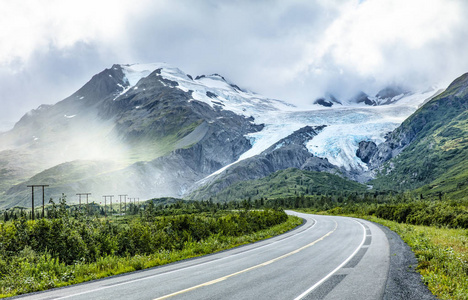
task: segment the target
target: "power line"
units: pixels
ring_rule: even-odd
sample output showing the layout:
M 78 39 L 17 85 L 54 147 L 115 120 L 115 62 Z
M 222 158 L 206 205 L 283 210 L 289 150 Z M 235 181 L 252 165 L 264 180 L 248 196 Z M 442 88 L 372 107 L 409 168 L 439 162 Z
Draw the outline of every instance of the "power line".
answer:
M 49 185 L 27 185 L 27 187 L 31 187 L 32 195 L 32 212 L 31 217 L 32 215 L 32 220 L 36 219 L 35 218 L 34 213 L 34 188 L 37 187 L 42 187 L 42 215 L 43 219 L 45 215 L 44 212 L 45 205 L 44 196 L 44 189 L 45 187 L 49 187 Z
M 77 193 L 76 195 L 80 196 L 79 197 L 79 207 L 81 212 L 81 196 L 86 196 L 86 206 L 87 214 L 89 214 L 88 198 L 89 195 L 91 195 L 91 193 Z
M 113 199 L 114 195 L 104 195 L 103 198 L 104 196 L 105 204 L 105 216 L 107 216 L 107 209 L 106 202 L 107 198 L 110 198 L 110 202 L 111 214 L 112 212 L 112 197 Z
M 119 195 L 119 200 L 121 205 L 122 199 L 123 196 L 124 198 L 124 210 L 125 212 L 126 200 L 127 194 L 122 194 L 124 195 Z M 120 211 L 121 213 L 121 208 Z

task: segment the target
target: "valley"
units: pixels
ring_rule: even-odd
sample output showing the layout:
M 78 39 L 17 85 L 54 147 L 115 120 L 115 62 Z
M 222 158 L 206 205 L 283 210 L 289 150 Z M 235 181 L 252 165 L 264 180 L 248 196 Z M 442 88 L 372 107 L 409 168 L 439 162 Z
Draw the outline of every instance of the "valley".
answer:
M 3 256 L 19 261 L 26 259 L 29 263 L 19 270 L 10 268 L 2 259 L 0 267 L 8 274 L 5 295 L 13 295 L 75 283 L 167 263 L 216 251 L 271 236 L 269 232 L 281 233 L 298 225 L 299 219 L 286 216 L 281 209 L 289 208 L 317 214 L 342 215 L 365 218 L 391 226 L 417 251 L 418 268 L 430 285 L 431 291 L 448 299 L 464 299 L 465 284 L 458 289 L 451 288 L 453 280 L 466 280 L 450 270 L 436 266 L 447 264 L 446 258 L 439 253 L 442 244 L 433 239 L 440 231 L 435 226 L 467 228 L 468 154 L 467 102 L 468 78 L 466 74 L 457 79 L 444 91 L 434 88 L 420 93 L 388 87 L 372 97 L 364 94 L 344 101 L 328 96 L 307 107 L 298 107 L 244 90 L 217 74 L 193 77 L 165 64 L 145 65 L 115 65 L 96 75 L 73 95 L 54 105 L 44 105 L 22 117 L 11 130 L 0 134 L 0 205 L 3 210 Z M 177 295 L 216 283 L 274 262 L 301 252 L 307 248 L 322 254 L 321 247 L 341 247 L 332 241 L 344 234 L 355 247 L 336 252 L 349 255 L 323 267 L 329 271 L 315 278 L 312 286 L 301 285 L 296 291 L 298 300 L 309 295 L 349 293 L 346 282 L 359 282 L 363 271 L 376 266 L 366 251 L 383 253 L 379 261 L 390 261 L 380 270 L 381 274 L 394 274 L 395 264 L 406 271 L 387 280 L 383 275 L 378 277 L 376 295 L 401 294 L 423 293 L 428 300 L 433 297 L 406 261 L 413 255 L 408 249 L 398 248 L 406 262 L 398 262 L 376 248 L 376 244 L 363 245 L 367 238 L 357 228 L 368 226 L 384 246 L 387 241 L 395 242 L 390 233 L 366 222 L 346 218 L 300 215 L 305 219 L 326 224 L 328 232 L 318 239 L 265 262 L 254 260 L 249 265 L 205 282 L 194 282 L 189 287 L 175 286 L 169 291 L 157 291 L 162 297 Z M 27 221 L 30 202 L 30 185 L 47 184 L 47 198 L 52 199 L 43 218 L 36 210 L 38 221 Z M 101 196 L 118 194 L 147 200 L 141 204 L 114 202 L 114 210 L 105 202 L 103 208 Z M 91 191 L 91 211 L 83 212 L 73 194 Z M 406 230 L 428 230 L 432 239 L 420 241 Z M 46 246 L 55 238 L 50 228 L 60 228 L 59 244 Z M 35 250 L 22 243 L 21 235 L 29 235 L 26 239 L 41 246 Z M 31 287 L 14 278 L 34 277 L 35 286 Z M 463 256 L 464 248 L 452 242 L 455 257 Z M 352 234 L 346 233 L 346 221 L 358 224 Z M 163 227 L 152 230 L 162 236 L 149 237 L 148 231 L 155 223 Z M 46 269 L 47 276 L 32 276 L 36 267 Z M 451 273 L 448 283 L 430 277 Z M 99 240 L 103 235 L 110 239 L 109 230 L 117 234 L 112 242 Z M 82 252 L 65 251 L 73 241 L 82 246 L 73 248 Z M 229 244 L 218 245 L 222 234 L 228 234 Z M 73 298 L 88 294 L 71 288 Z M 412 278 L 410 283 L 400 285 L 401 278 Z M 370 290 L 360 288 L 359 293 L 370 296 Z M 242 226 L 257 229 L 239 232 Z M 464 265 L 449 263 L 458 270 Z M 180 234 L 173 240 L 175 226 Z M 424 253 L 436 253 L 429 260 Z M 77 268 L 76 259 L 84 260 Z M 34 234 L 41 229 L 45 236 Z M 397 227 L 395 221 L 405 224 Z
M 468 0 L 213 1 L 159 0 L 113 1 L 109 0 L 19 1 L 2 1 L 0 60 L 0 298 L 44 300 L 57 299 L 192 299 L 459 300 L 468 300 L 468 19 Z

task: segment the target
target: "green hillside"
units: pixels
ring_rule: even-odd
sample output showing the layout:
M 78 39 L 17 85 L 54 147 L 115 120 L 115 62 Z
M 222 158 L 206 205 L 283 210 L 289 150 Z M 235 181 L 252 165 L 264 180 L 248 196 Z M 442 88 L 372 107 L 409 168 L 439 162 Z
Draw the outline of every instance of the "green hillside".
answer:
M 301 170 L 293 168 L 278 171 L 266 177 L 260 179 L 248 181 L 242 181 L 232 185 L 210 198 L 214 201 L 222 201 L 220 202 L 249 198 L 253 200 L 263 198 L 284 198 L 302 195 L 327 194 L 354 192 L 365 192 L 367 187 L 359 183 L 345 179 L 336 175 L 324 172 L 318 172 Z M 198 192 L 204 192 L 202 187 Z
M 401 143 L 405 138 L 412 137 L 411 143 L 397 156 L 385 164 L 375 180 L 371 184 L 378 189 L 387 189 L 399 191 L 406 190 L 414 190 L 424 196 L 437 196 L 445 194 L 453 198 L 461 198 L 468 197 L 468 73 L 455 80 L 445 92 L 427 103 L 406 120 L 399 128 L 392 133 L 393 143 Z

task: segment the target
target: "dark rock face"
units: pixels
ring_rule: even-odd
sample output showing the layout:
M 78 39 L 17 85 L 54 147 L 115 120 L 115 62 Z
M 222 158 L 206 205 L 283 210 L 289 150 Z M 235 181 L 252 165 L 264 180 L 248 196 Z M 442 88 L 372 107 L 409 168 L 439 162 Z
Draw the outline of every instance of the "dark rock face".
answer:
M 315 157 L 308 150 L 304 144 L 318 134 L 326 126 L 319 126 L 315 127 L 307 126 L 296 131 L 289 136 L 281 140 L 260 154 L 242 161 L 227 169 L 218 175 L 210 179 L 209 182 L 202 182 L 206 186 L 190 195 L 195 199 L 206 199 L 211 195 L 216 194 L 233 184 L 239 181 L 252 180 L 265 177 L 277 171 L 289 168 L 296 168 L 311 171 L 323 171 L 332 173 L 336 173 L 340 172 L 339 168 L 333 165 L 326 159 Z
M 376 95 L 376 97 L 384 99 L 387 98 L 391 99 L 392 98 L 399 95 L 404 94 L 408 92 L 407 90 L 401 87 L 397 86 L 389 86 L 379 91 Z
M 369 159 L 368 163 L 371 169 L 375 169 L 379 167 L 384 163 L 389 160 L 401 153 L 410 143 L 412 143 L 418 134 L 424 127 L 427 124 L 428 120 L 426 119 L 427 115 L 420 114 L 416 114 L 411 117 L 410 121 L 405 121 L 402 125 L 386 136 L 386 141 L 378 145 L 377 150 Z
M 297 145 L 286 145 L 268 153 L 264 153 L 242 161 L 236 164 L 215 177 L 208 187 L 203 188 L 208 188 L 209 193 L 195 193 L 190 196 L 196 199 L 202 199 L 209 198 L 209 194 L 216 194 L 231 185 L 239 181 L 251 180 L 265 177 L 277 171 L 293 167 L 294 168 L 301 168 L 312 155 L 305 147 Z
M 332 173 L 336 173 L 337 171 L 337 167 L 329 162 L 328 159 L 324 158 L 316 157 L 315 156 L 307 159 L 305 163 L 301 166 L 301 169 L 309 171 L 325 172 Z
M 304 144 L 310 140 L 326 127 L 326 124 L 321 126 L 316 126 L 314 127 L 310 126 L 306 126 L 301 128 L 285 138 L 282 139 L 263 152 L 265 153 L 270 153 L 279 148 L 285 145 L 299 145 L 304 146 Z
M 79 98 L 84 97 L 81 99 L 85 102 L 90 103 L 102 100 L 112 95 L 120 93 L 124 87 L 129 85 L 124 76 L 124 74 L 121 65 L 113 65 L 110 69 L 106 69 L 102 72 L 92 77 L 90 81 L 88 82 L 81 88 L 71 96 L 71 98 L 75 97 Z
M 370 106 L 374 106 L 376 105 L 375 101 L 372 101 L 367 94 L 363 92 L 359 92 L 357 95 L 350 99 L 350 102 L 359 103 L 363 103 Z
M 318 104 L 326 107 L 332 107 L 333 105 L 334 104 L 330 101 L 327 101 L 327 100 L 323 98 L 320 98 L 316 100 L 315 99 L 314 104 Z
M 219 97 L 215 94 L 209 91 L 207 91 L 206 94 L 208 97 L 212 98 L 216 98 Z
M 359 143 L 359 147 L 356 152 L 356 156 L 360 158 L 364 163 L 369 163 L 370 160 L 377 150 L 377 147 L 375 143 L 371 141 L 362 141 Z
M 451 120 L 451 116 L 455 116 L 461 112 L 466 111 L 467 107 L 468 83 L 468 73 L 461 76 L 457 79 L 447 88 L 445 92 L 427 102 L 416 112 L 401 124 L 398 128 L 386 135 L 386 141 L 378 145 L 376 150 L 373 155 L 369 155 L 368 164 L 371 170 L 379 169 L 384 163 L 398 155 L 414 142 L 422 139 L 427 135 L 433 134 L 436 128 L 442 125 L 441 120 L 447 122 Z M 400 93 L 405 90 L 401 89 L 396 92 Z M 387 93 L 380 93 L 383 95 L 391 95 Z
M 390 86 L 383 89 L 376 94 L 376 99 L 372 100 L 375 104 L 376 105 L 387 105 L 393 103 L 397 101 L 401 98 L 400 95 L 409 94 L 410 92 L 404 88 L 399 86 Z
M 108 118 L 112 117 L 117 120 L 114 130 L 122 140 L 132 143 L 162 139 L 173 136 L 180 141 L 181 146 L 168 154 L 144 164 L 136 164 L 130 168 L 137 176 L 139 182 L 144 185 L 146 190 L 151 191 L 153 196 L 162 196 L 166 195 L 179 197 L 194 183 L 226 165 L 236 161 L 243 153 L 252 147 L 245 134 L 263 130 L 263 125 L 253 124 L 253 120 L 219 108 L 212 108 L 205 103 L 193 100 L 190 92 L 185 92 L 179 89 L 175 89 L 176 84 L 163 80 L 157 70 L 139 81 L 137 90 L 131 91 L 111 102 L 107 102 L 103 109 L 103 114 Z
M 169 195 L 180 196 L 194 183 L 224 166 L 237 160 L 241 154 L 251 148 L 250 142 L 244 135 L 263 129 L 263 125 L 253 123 L 253 118 L 247 118 L 216 106 L 211 107 L 205 103 L 193 99 L 191 90 L 186 92 L 178 88 L 178 82 L 162 78 L 160 68 L 139 80 L 135 87 L 128 89 L 130 85 L 120 65 L 115 65 L 95 76 L 73 95 L 54 105 L 44 106 L 24 116 L 11 132 L 0 136 L 0 142 L 7 139 L 18 146 L 34 147 L 34 153 L 55 153 L 58 158 L 61 150 L 66 151 L 66 147 L 62 147 L 74 133 L 85 136 L 87 132 L 103 132 L 102 139 L 109 139 L 131 151 L 142 148 L 145 152 L 142 161 L 118 170 L 110 168 L 93 176 L 87 175 L 85 179 L 78 176 L 73 180 L 79 181 L 81 187 L 95 191 L 101 191 L 103 186 L 119 189 L 125 186 L 129 193 L 147 191 L 146 197 Z M 47 164 L 40 166 L 31 154 L 30 162 L 22 162 L 28 168 L 21 172 L 16 171 L 14 181 L 19 182 L 24 181 L 46 169 L 54 167 L 58 162 L 43 159 Z M 77 184 L 57 186 L 58 190 L 73 195 Z M 152 154 L 154 143 L 165 149 L 165 154 Z M 7 190 L 0 185 L 0 192 Z M 39 137 L 33 141 L 32 136 Z M 26 148 L 26 153 L 32 152 Z M 27 137 L 24 141 L 20 137 Z

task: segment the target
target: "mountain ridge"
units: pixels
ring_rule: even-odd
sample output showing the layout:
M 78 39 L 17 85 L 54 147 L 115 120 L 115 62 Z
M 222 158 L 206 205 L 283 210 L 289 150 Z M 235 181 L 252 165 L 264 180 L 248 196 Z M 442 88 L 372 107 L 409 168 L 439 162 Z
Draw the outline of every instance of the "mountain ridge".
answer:
M 0 206 L 27 205 L 29 190 L 24 187 L 33 181 L 51 181 L 50 193 L 53 198 L 64 192 L 70 195 L 92 189 L 94 194 L 124 193 L 150 198 L 163 196 L 182 197 L 195 193 L 202 183 L 208 184 L 199 196 L 205 200 L 209 195 L 207 189 L 217 193 L 243 179 L 257 180 L 291 167 L 307 171 L 324 171 L 341 177 L 364 182 L 374 176 L 372 165 L 362 159 L 362 154 L 356 155 L 362 141 L 381 146 L 387 132 L 392 131 L 423 103 L 434 95 L 434 90 L 404 95 L 395 101 L 382 106 L 364 105 L 341 105 L 330 108 L 313 107 L 305 110 L 280 100 L 270 99 L 243 89 L 218 74 L 193 76 L 166 64 L 159 63 L 140 65 L 115 65 L 95 75 L 76 92 L 54 105 L 41 106 L 22 117 L 12 130 L 0 134 Z M 63 181 L 61 172 L 70 172 L 69 179 Z M 214 177 L 218 183 L 210 186 Z M 362 94 L 368 100 L 373 97 Z
M 426 103 L 400 125 L 397 129 L 387 136 L 386 141 L 375 148 L 375 152 L 369 160 L 369 164 L 377 173 L 377 179 L 372 182 L 378 187 L 407 190 L 414 189 L 429 196 L 441 193 L 454 194 L 461 196 L 468 195 L 468 135 L 468 73 L 465 73 L 452 82 L 444 92 Z

